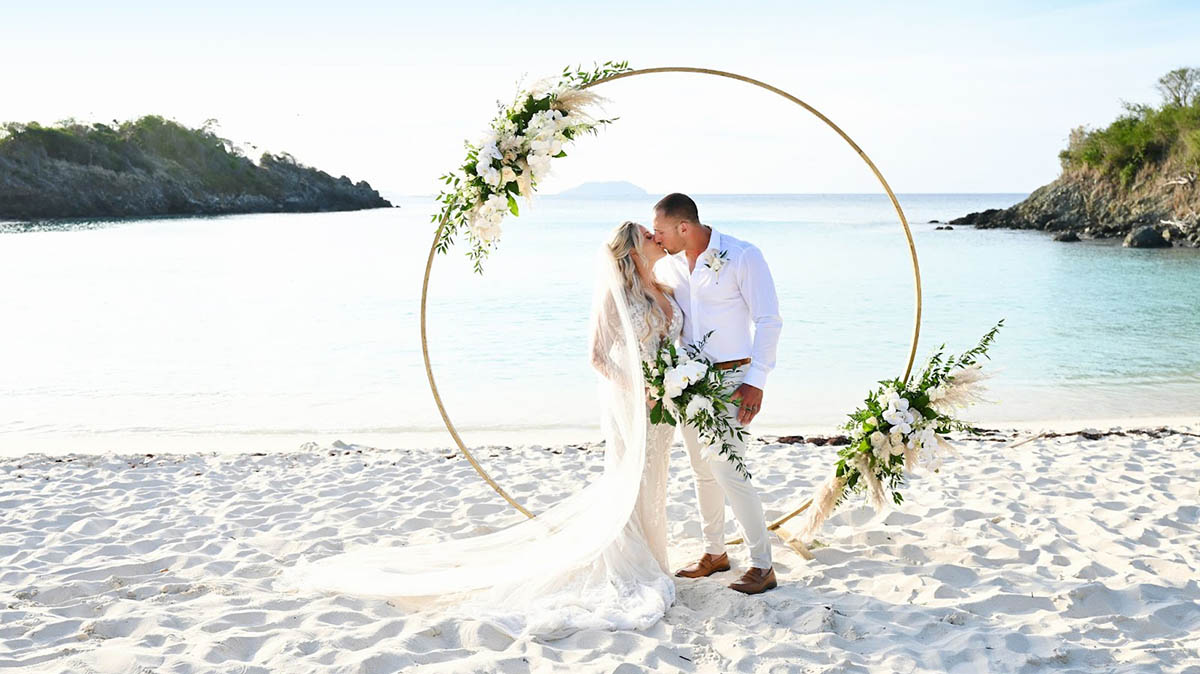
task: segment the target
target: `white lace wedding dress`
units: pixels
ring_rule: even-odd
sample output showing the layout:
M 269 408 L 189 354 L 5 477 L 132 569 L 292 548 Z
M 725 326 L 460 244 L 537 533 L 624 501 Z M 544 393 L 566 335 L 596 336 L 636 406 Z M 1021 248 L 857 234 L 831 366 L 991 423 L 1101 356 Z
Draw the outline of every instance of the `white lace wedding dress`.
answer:
M 671 573 L 667 556 L 666 490 L 669 467 L 670 448 L 673 441 L 675 426 L 663 424 L 651 424 L 647 418 L 645 468 L 642 474 L 641 483 L 633 514 L 628 525 L 630 536 L 640 534 L 665 573 Z M 651 330 L 646 321 L 647 307 L 639 303 L 631 306 L 631 319 L 637 330 L 641 359 L 647 361 L 654 359 L 662 335 Z M 676 343 L 681 336 L 683 317 L 681 309 L 673 298 L 668 296 L 672 312 L 667 337 Z
M 560 638 L 585 629 L 645 629 L 657 622 L 676 598 L 667 556 L 666 485 L 673 426 L 648 424 L 642 361 L 654 355 L 662 335 L 651 331 L 645 320 L 647 308 L 630 302 L 607 248 L 600 253 L 588 356 L 600 376 L 599 403 L 605 444 L 604 473 L 580 491 L 531 519 L 492 533 L 436 543 L 401 547 L 374 545 L 313 561 L 303 560 L 282 573 L 276 586 L 285 591 L 330 592 L 397 599 L 435 613 L 488 623 L 513 637 Z M 681 334 L 682 313 L 673 300 L 668 336 L 675 340 Z

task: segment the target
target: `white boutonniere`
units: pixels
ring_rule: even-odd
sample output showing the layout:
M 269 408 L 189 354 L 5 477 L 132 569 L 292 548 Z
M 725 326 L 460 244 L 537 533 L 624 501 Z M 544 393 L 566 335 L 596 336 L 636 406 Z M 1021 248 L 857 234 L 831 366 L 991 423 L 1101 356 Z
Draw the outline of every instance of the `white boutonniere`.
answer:
M 719 280 L 719 272 L 728 260 L 728 252 L 725 250 L 715 251 L 711 250 L 706 252 L 704 259 L 705 266 L 712 270 L 715 278 Z

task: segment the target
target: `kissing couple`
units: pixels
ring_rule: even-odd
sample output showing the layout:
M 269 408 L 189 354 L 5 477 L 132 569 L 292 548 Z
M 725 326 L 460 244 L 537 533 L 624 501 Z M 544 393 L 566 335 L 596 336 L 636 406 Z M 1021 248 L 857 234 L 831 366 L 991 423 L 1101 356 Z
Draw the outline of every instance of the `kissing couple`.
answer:
M 647 629 L 659 620 L 676 599 L 676 578 L 697 579 L 733 569 L 724 544 L 727 499 L 749 550 L 748 566 L 730 588 L 747 595 L 777 587 L 762 502 L 751 480 L 723 456 L 709 450 L 697 429 L 682 421 L 679 429 L 691 463 L 704 540 L 704 555 L 672 573 L 668 558 L 666 500 L 669 459 L 675 426 L 651 423 L 642 362 L 652 362 L 664 338 L 680 345 L 699 344 L 706 334 L 702 356 L 724 371 L 734 405 L 728 413 L 735 428 L 746 428 L 761 410 L 765 380 L 773 368 L 782 325 L 773 278 L 759 248 L 701 222 L 697 204 L 685 194 L 672 193 L 654 205 L 652 230 L 630 220 L 616 227 L 598 255 L 588 354 L 599 379 L 600 422 L 604 438 L 604 473 L 585 488 L 534 517 L 494 532 L 436 543 L 398 547 L 368 546 L 311 562 L 304 560 L 284 573 L 279 585 L 286 590 L 331 592 L 380 597 L 444 619 L 447 614 L 486 624 L 513 638 L 558 639 L 582 630 Z M 745 458 L 745 441 L 733 436 L 733 450 Z

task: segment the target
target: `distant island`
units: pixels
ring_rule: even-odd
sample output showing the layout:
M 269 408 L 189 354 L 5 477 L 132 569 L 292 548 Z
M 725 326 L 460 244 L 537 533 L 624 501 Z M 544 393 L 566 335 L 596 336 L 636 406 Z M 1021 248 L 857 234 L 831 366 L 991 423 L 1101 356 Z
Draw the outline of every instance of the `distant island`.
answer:
M 623 181 L 610 181 L 606 182 L 588 182 L 552 196 L 559 197 L 582 199 L 622 198 L 633 198 L 648 197 L 649 195 L 646 191 L 634 184 Z
M 231 142 L 217 136 L 209 126 L 192 130 L 165 118 L 153 115 L 114 125 L 66 122 L 49 128 L 36 123 L 0 125 L 0 219 L 23 220 L 105 217 L 142 217 L 167 215 L 339 211 L 389 207 L 393 206 L 365 181 L 355 183 L 345 176 L 335 178 L 322 171 L 299 164 L 289 155 L 264 153 L 257 164 L 242 154 Z
M 1055 233 L 1058 241 L 1123 237 L 1126 247 L 1200 246 L 1200 69 L 1182 67 L 1160 78 L 1158 87 L 1164 99 L 1160 107 L 1125 103 L 1126 113 L 1104 129 L 1090 130 L 1080 127 L 1071 131 L 1068 148 L 1059 153 L 1063 171 L 1058 179 L 1037 189 L 1025 201 L 1005 209 L 991 209 L 951 220 L 950 224 L 969 224 L 979 228 L 1036 229 Z

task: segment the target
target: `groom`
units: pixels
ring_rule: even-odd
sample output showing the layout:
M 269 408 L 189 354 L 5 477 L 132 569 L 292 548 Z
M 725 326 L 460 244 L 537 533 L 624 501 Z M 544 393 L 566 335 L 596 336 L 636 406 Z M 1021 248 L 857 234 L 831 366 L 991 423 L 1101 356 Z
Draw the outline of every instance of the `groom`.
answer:
M 654 213 L 654 241 L 671 253 L 656 264 L 656 277 L 672 289 L 685 318 L 685 342 L 698 343 L 706 333 L 712 332 L 703 352 L 718 368 L 729 370 L 726 381 L 737 387 L 734 395 L 736 423 L 746 427 L 760 411 L 766 375 L 775 367 L 776 349 L 782 325 L 773 279 L 759 248 L 702 224 L 694 200 L 683 194 L 673 192 L 657 202 Z M 777 586 L 772 564 L 770 546 L 761 499 L 752 484 L 722 455 L 706 459 L 697 429 L 686 425 L 680 427 L 693 469 L 706 549 L 700 560 L 676 572 L 676 576 L 696 578 L 731 569 L 724 545 L 725 498 L 729 501 L 751 553 L 751 568 L 730 588 L 748 594 L 758 594 Z M 734 439 L 734 450 L 744 456 L 745 441 Z

